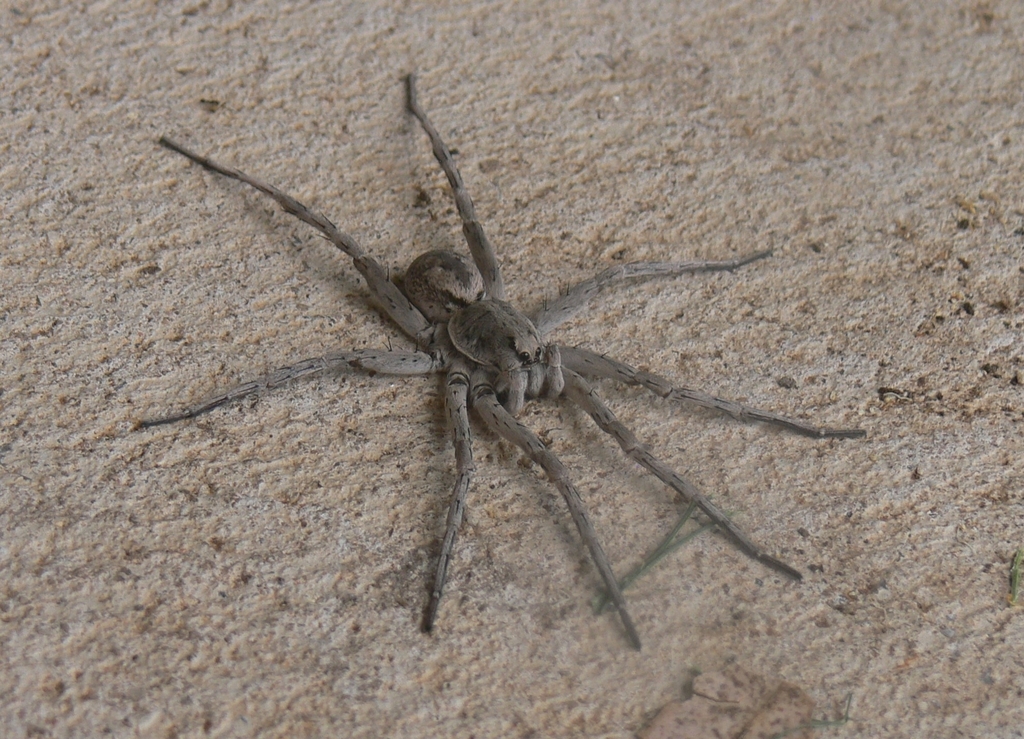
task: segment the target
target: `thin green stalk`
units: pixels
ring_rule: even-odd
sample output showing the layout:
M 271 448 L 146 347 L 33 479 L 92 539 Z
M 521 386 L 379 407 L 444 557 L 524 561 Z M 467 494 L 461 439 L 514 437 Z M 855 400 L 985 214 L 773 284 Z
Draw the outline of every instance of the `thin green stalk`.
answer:
M 624 591 L 651 568 L 667 556 L 703 532 L 715 527 L 715 524 L 706 524 L 678 539 L 675 538 L 696 510 L 696 503 L 691 503 L 684 512 L 671 532 L 665 537 L 654 551 L 640 564 L 619 581 L 620 590 Z M 595 614 L 600 614 L 611 600 L 606 591 L 602 591 L 594 600 L 592 604 Z

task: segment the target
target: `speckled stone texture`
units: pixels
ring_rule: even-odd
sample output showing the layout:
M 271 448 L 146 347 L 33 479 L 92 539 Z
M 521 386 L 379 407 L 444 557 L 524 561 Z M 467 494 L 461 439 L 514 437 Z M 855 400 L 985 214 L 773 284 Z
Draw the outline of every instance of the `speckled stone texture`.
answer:
M 801 687 L 816 701 L 816 717 L 836 718 L 852 691 L 853 710 L 839 737 L 1024 737 L 1024 608 L 1007 606 L 1008 565 L 1024 538 L 1024 346 L 1024 4 L 1013 2 L 550 3 L 62 2 L 12 0 L 0 10 L 0 735 L 15 737 L 633 737 L 693 674 L 737 663 Z M 452 147 L 501 261 L 512 300 L 527 309 L 602 268 L 624 261 L 731 257 L 770 247 L 776 256 L 735 273 L 680 278 L 623 289 L 555 335 L 703 389 L 829 425 L 866 427 L 866 441 L 814 441 L 665 403 L 640 391 L 598 383 L 603 397 L 655 450 L 731 513 L 753 538 L 806 573 L 802 585 L 785 581 L 710 534 L 685 547 L 626 593 L 646 647 L 630 651 L 615 615 L 590 613 L 599 582 L 557 493 L 513 448 L 475 426 L 478 471 L 436 634 L 418 632 L 454 475 L 437 380 L 347 376 L 317 378 L 176 426 L 140 431 L 132 425 L 274 367 L 339 347 L 409 347 L 394 327 L 366 307 L 356 270 L 314 233 L 247 188 L 210 175 L 155 144 L 163 134 L 269 181 L 322 210 L 389 266 L 401 267 L 426 248 L 461 247 L 460 229 L 443 176 L 403 103 L 402 74 L 419 69 L 421 100 Z M 571 466 L 617 572 L 629 570 L 673 524 L 680 506 L 571 406 L 532 403 L 521 417 Z

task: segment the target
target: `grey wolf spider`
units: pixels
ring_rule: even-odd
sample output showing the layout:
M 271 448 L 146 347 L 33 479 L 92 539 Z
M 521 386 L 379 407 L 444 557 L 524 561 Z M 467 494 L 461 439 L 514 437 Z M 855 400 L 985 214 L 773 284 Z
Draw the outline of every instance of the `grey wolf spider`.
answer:
M 433 628 L 474 470 L 468 411 L 472 409 L 492 432 L 521 448 L 546 473 L 561 495 L 617 610 L 631 646 L 640 649 L 641 642 L 612 569 L 590 521 L 581 496 L 563 464 L 532 431 L 516 419 L 526 400 L 563 397 L 584 410 L 629 456 L 689 502 L 695 504 L 749 556 L 794 579 L 803 579 L 797 570 L 764 552 L 689 482 L 656 458 L 612 413 L 583 377 L 606 378 L 644 387 L 659 396 L 721 411 L 741 421 L 761 421 L 813 438 L 861 438 L 863 430 L 823 428 L 687 388 L 676 387 L 666 379 L 588 350 L 545 342 L 546 334 L 582 310 L 602 291 L 625 280 L 734 269 L 770 256 L 769 250 L 726 261 L 640 262 L 613 267 L 576 285 L 528 317 L 508 303 L 497 257 L 479 221 L 454 159 L 417 100 L 415 75 L 406 78 L 407 107 L 430 139 L 434 155 L 449 181 L 472 260 L 450 251 L 429 251 L 414 260 L 401 280 L 392 281 L 384 268 L 327 218 L 274 187 L 212 161 L 164 137 L 159 143 L 209 170 L 247 184 L 271 197 L 288 213 L 314 227 L 351 260 L 382 309 L 417 345 L 416 351 L 366 350 L 340 351 L 306 359 L 229 390 L 177 414 L 141 421 L 140 426 L 149 427 L 192 418 L 236 399 L 310 375 L 345 369 L 402 376 L 444 374 L 446 379 L 446 411 L 452 430 L 456 475 L 436 572 L 423 622 L 424 632 Z

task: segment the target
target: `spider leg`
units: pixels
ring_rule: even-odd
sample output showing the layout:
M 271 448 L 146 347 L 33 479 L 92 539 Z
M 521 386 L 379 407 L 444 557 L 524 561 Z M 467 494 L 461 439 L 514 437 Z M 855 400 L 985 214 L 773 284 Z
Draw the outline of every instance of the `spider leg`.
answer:
M 477 371 L 472 378 L 472 406 L 490 429 L 510 442 L 516 444 L 537 464 L 546 472 L 549 478 L 565 499 L 572 518 L 616 606 L 631 645 L 639 651 L 641 642 L 614 574 L 589 518 L 584 504 L 579 492 L 561 461 L 547 448 L 533 432 L 505 410 L 498 401 L 484 373 Z
M 456 462 L 456 479 L 446 520 L 446 529 L 436 570 L 435 579 L 423 624 L 423 631 L 430 632 L 434 627 L 452 553 L 463 517 L 468 489 L 475 471 L 471 443 L 471 437 L 467 409 L 467 399 L 469 384 L 469 371 L 467 363 L 462 360 L 456 360 L 448 374 L 446 386 L 446 410 L 451 426 Z
M 587 306 L 591 300 L 611 285 L 630 279 L 678 276 L 682 274 L 715 271 L 731 271 L 750 263 L 770 256 L 772 252 L 768 250 L 731 260 L 716 261 L 664 262 L 636 262 L 609 268 L 592 278 L 572 286 L 561 296 L 545 305 L 534 313 L 531 318 L 539 333 L 543 336 L 574 316 Z
M 212 161 L 165 137 L 160 137 L 159 142 L 162 146 L 178 153 L 207 169 L 247 184 L 273 198 L 285 211 L 315 228 L 341 251 L 352 259 L 354 265 L 367 282 L 368 288 L 387 313 L 404 332 L 424 347 L 429 341 L 432 326 L 388 277 L 387 273 L 376 260 L 366 254 L 351 236 L 341 231 L 325 216 L 308 208 L 298 201 L 274 187 L 233 168 Z
M 687 401 L 702 407 L 721 411 L 743 422 L 762 422 L 781 427 L 798 434 L 814 438 L 865 438 L 866 432 L 860 429 L 841 429 L 817 427 L 799 420 L 748 406 L 694 389 L 673 386 L 669 379 L 640 370 L 617 360 L 577 347 L 560 347 L 564 365 L 579 374 L 615 380 L 628 385 L 641 386 L 665 399 L 675 401 Z
M 302 377 L 340 369 L 349 369 L 367 372 L 401 376 L 425 375 L 442 370 L 444 363 L 443 359 L 421 352 L 406 352 L 371 350 L 354 350 L 356 351 L 337 352 L 303 360 L 295 364 L 277 369 L 252 381 L 237 386 L 174 415 L 141 421 L 138 426 L 147 427 L 167 424 L 195 417 L 227 403 L 267 389 L 272 389 Z
M 590 415 L 602 430 L 613 437 L 627 455 L 676 491 L 688 502 L 695 502 L 708 517 L 731 537 L 739 547 L 749 556 L 794 579 L 802 580 L 801 573 L 783 562 L 767 554 L 747 537 L 729 518 L 687 480 L 655 458 L 630 430 L 621 423 L 580 375 L 566 368 L 563 372 L 565 379 L 564 395 Z
M 505 292 L 500 269 L 495 252 L 475 214 L 475 208 L 450 151 L 420 105 L 417 98 L 415 74 L 409 74 L 406 79 L 407 99 L 408 110 L 418 119 L 423 129 L 431 141 L 433 153 L 444 172 L 451 187 L 458 212 L 463 223 L 463 232 L 473 259 L 484 281 L 484 285 L 489 297 L 499 300 L 505 300 Z

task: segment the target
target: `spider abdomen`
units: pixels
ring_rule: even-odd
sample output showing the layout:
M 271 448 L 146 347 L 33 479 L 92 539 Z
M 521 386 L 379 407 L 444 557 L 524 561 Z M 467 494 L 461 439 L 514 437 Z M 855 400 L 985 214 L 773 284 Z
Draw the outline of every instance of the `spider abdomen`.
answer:
M 479 272 L 465 257 L 450 251 L 437 250 L 424 253 L 415 259 L 405 273 L 402 288 L 407 298 L 431 323 L 442 323 L 448 321 L 457 310 L 484 298 L 484 284 Z

